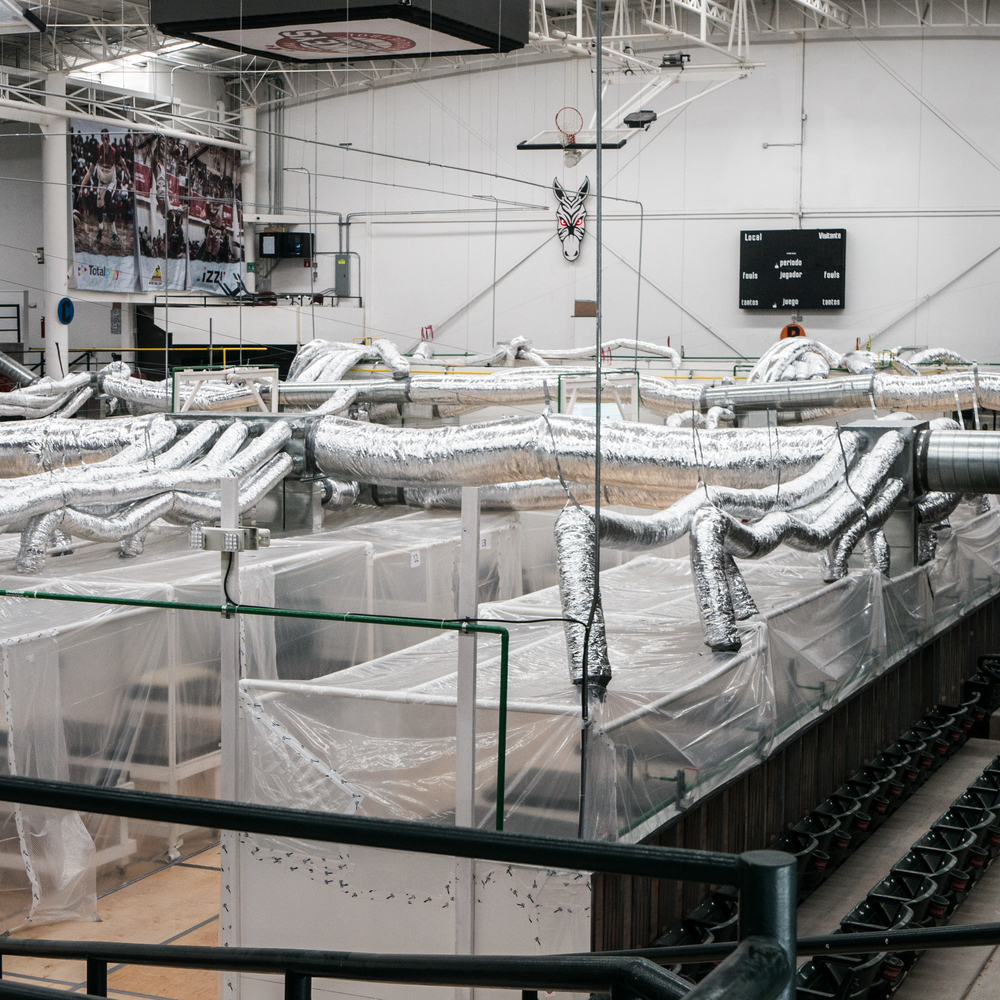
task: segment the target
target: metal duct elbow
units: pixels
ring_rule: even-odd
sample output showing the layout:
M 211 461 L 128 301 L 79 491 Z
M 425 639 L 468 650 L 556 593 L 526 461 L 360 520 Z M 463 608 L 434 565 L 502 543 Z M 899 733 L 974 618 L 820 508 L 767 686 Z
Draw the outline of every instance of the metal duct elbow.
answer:
M 389 341 L 383 338 L 378 338 L 373 341 L 372 347 L 389 370 L 394 380 L 400 380 L 408 378 L 410 373 L 410 362 L 402 356 L 397 347 Z
M 19 385 L 23 387 L 32 385 L 39 381 L 39 377 L 17 361 L 5 353 L 0 352 L 0 373 Z
M 337 510 L 346 509 L 352 506 L 357 502 L 360 488 L 358 482 L 345 482 L 324 478 L 319 481 L 323 491 L 321 502 L 323 508 L 329 510 Z

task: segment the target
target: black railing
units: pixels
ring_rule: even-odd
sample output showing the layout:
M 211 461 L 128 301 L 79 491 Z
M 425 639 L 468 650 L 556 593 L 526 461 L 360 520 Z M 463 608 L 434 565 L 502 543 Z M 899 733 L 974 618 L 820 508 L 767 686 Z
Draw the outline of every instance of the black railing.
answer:
M 270 949 L 203 948 L 112 943 L 0 940 L 0 954 L 83 959 L 88 963 L 88 995 L 106 996 L 108 962 L 278 974 L 285 976 L 285 998 L 308 999 L 313 977 L 430 985 L 611 993 L 613 997 L 639 996 L 646 1000 L 738 996 L 745 1000 L 794 1000 L 796 863 L 789 854 L 763 850 L 740 855 L 538 837 L 394 820 L 374 819 L 0 775 L 0 801 L 267 835 L 519 864 L 735 885 L 747 903 L 742 909 L 739 944 L 706 979 L 694 987 L 645 957 L 620 954 L 525 956 L 388 955 Z M 0 981 L 0 995 L 38 996 L 37 988 Z
M 277 975 L 284 977 L 284 1000 L 309 1000 L 313 978 L 423 985 L 522 990 L 522 1000 L 537 1000 L 537 990 L 610 993 L 613 999 L 687 1000 L 794 1000 L 794 955 L 881 953 L 1000 944 L 1000 923 L 838 934 L 795 940 L 795 861 L 789 854 L 763 851 L 736 856 L 710 852 L 556 839 L 209 800 L 0 775 L 0 801 L 305 839 L 528 865 L 733 884 L 741 893 L 740 941 L 613 952 L 544 956 L 401 955 L 258 948 L 223 948 L 123 943 L 0 939 L 0 955 L 86 961 L 86 997 L 106 997 L 108 964 L 127 964 Z M 660 967 L 689 961 L 721 961 L 696 987 Z M 55 1000 L 60 991 L 0 979 L 0 996 Z

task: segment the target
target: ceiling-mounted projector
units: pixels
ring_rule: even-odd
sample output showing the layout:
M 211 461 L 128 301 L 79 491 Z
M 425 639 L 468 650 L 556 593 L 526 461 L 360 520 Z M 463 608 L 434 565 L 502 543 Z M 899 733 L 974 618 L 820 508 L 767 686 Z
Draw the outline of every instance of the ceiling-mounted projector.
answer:
M 210 5 L 201 0 L 151 0 L 150 17 L 158 29 L 166 34 L 283 61 L 300 62 L 337 62 L 508 51 L 524 47 L 528 40 L 530 6 L 528 0 L 405 0 L 393 3 L 376 0 L 215 0 Z

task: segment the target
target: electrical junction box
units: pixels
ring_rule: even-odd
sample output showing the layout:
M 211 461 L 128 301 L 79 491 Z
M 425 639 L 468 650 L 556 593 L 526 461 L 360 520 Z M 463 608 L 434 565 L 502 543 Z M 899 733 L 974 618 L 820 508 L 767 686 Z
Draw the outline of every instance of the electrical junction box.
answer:
M 340 298 L 350 297 L 351 293 L 351 278 L 350 255 L 344 254 L 337 254 L 335 261 L 335 274 L 334 287 L 335 295 Z
M 314 258 L 315 239 L 312 233 L 277 232 L 273 233 L 260 233 L 258 239 L 258 258 L 277 258 L 282 259 L 299 258 L 310 259 Z
M 214 0 L 210 5 L 201 0 L 150 0 L 150 21 L 166 34 L 284 62 L 317 63 L 500 52 L 523 48 L 528 43 L 531 6 L 526 0 L 475 0 L 396 0 Z
M 222 528 L 218 527 L 196 526 L 190 532 L 189 544 L 191 548 L 210 551 L 231 552 L 253 551 L 270 545 L 270 531 L 264 528 L 252 527 Z

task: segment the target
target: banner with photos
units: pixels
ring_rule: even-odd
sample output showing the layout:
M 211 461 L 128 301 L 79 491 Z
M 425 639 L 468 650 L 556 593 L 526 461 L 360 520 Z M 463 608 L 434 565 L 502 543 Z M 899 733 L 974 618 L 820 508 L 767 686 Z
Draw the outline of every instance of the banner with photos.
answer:
M 75 121 L 71 123 L 73 138 L 74 239 L 76 287 L 107 291 L 191 291 L 222 295 L 236 290 L 244 255 L 242 199 L 239 153 L 207 142 L 190 141 L 116 128 L 94 133 L 95 126 Z
M 95 124 L 73 121 L 70 128 L 72 217 L 73 223 L 73 275 L 76 288 L 109 292 L 132 291 L 136 286 L 137 268 L 135 256 L 133 135 L 129 130 L 115 126 L 102 127 Z

